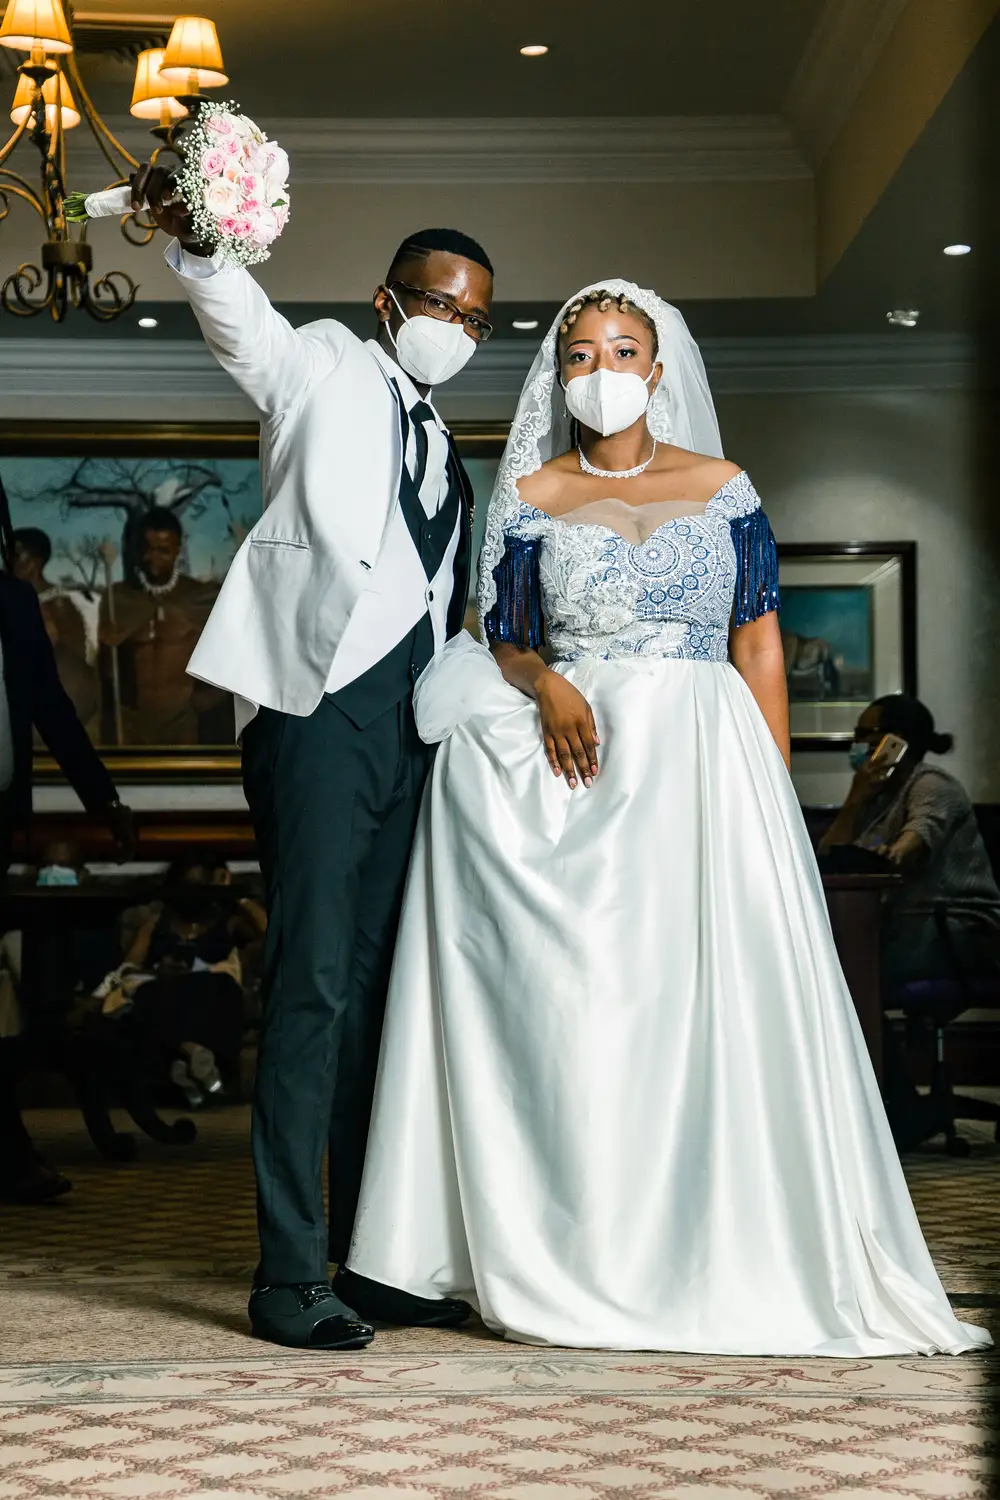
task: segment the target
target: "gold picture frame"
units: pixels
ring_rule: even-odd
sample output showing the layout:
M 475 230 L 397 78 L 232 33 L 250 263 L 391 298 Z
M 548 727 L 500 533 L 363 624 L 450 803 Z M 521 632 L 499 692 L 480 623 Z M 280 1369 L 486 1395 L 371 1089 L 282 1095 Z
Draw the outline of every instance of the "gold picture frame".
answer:
M 44 578 L 36 575 L 44 610 L 54 614 L 57 600 L 73 624 L 75 608 L 85 625 L 75 657 L 67 644 L 61 657 L 64 685 L 75 668 L 74 689 L 83 696 L 77 708 L 90 710 L 88 728 L 110 772 L 119 783 L 239 781 L 239 754 L 235 746 L 218 740 L 190 743 L 191 723 L 221 725 L 222 704 L 202 712 L 161 713 L 160 722 L 183 723 L 184 743 L 150 743 L 144 731 L 138 671 L 120 672 L 119 648 L 106 645 L 108 599 L 128 591 L 128 534 L 138 535 L 144 510 L 161 502 L 186 517 L 182 557 L 198 554 L 204 566 L 207 548 L 218 547 L 208 571 L 190 564 L 204 588 L 193 607 L 205 612 L 240 537 L 257 516 L 234 511 L 230 482 L 240 491 L 244 505 L 251 503 L 260 429 L 255 422 L 0 421 L 0 475 L 9 494 L 14 527 L 43 533 L 51 553 Z M 496 463 L 507 439 L 508 423 L 455 422 L 451 427 L 459 451 L 472 468 Z M 42 781 L 62 780 L 58 766 L 42 749 L 36 753 L 35 777 Z M 185 643 L 179 642 L 172 669 L 180 684 Z M 129 742 L 133 724 L 143 735 L 144 743 Z M 202 485 L 194 502 L 180 490 Z M 90 656 L 94 682 L 87 677 L 86 665 Z M 114 673 L 107 671 L 108 656 L 114 655 Z M 122 699 L 133 699 L 123 718 Z M 48 622 L 57 641 L 59 624 Z

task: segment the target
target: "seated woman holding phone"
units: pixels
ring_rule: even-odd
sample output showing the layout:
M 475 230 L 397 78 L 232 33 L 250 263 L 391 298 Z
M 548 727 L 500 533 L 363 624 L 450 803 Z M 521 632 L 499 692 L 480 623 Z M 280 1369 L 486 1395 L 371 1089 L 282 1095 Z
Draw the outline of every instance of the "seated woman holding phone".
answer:
M 846 801 L 819 846 L 820 858 L 848 845 L 883 858 L 902 876 L 901 886 L 890 906 L 883 938 L 884 979 L 891 990 L 911 980 L 952 977 L 955 959 L 944 943 L 930 903 L 955 903 L 947 915 L 950 944 L 966 974 L 980 976 L 1000 972 L 1000 894 L 969 798 L 961 784 L 940 766 L 925 764 L 927 751 L 942 755 L 952 748 L 952 736 L 936 732 L 932 713 L 922 702 L 904 693 L 876 699 L 859 717 L 850 754 L 855 773 Z

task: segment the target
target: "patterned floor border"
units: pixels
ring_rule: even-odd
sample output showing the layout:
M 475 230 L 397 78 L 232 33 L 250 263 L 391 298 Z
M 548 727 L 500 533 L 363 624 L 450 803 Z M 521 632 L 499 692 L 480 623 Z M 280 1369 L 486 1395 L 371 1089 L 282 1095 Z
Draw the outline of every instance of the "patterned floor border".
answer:
M 345 1355 L 284 1352 L 248 1338 L 245 1309 L 253 1252 L 253 1192 L 246 1147 L 246 1112 L 227 1111 L 202 1121 L 199 1142 L 183 1153 L 143 1143 L 137 1161 L 119 1168 L 97 1161 L 73 1118 L 40 1117 L 37 1129 L 77 1184 L 71 1198 L 46 1210 L 0 1211 L 0 1500 L 443 1500 L 852 1500 L 874 1494 L 910 1500 L 1000 1500 L 1000 1351 L 951 1359 L 808 1360 L 596 1353 L 505 1344 L 477 1326 L 450 1332 L 381 1330 L 371 1350 Z M 913 1195 L 944 1283 L 963 1319 L 999 1330 L 1000 1314 L 1000 1148 L 982 1141 L 965 1162 L 930 1153 L 906 1162 Z

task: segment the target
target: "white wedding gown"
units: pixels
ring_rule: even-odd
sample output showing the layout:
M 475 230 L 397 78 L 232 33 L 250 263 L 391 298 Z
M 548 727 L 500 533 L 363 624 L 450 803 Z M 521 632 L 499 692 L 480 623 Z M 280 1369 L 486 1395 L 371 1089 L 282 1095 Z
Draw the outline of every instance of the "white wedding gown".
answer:
M 515 1340 L 590 1348 L 849 1357 L 968 1351 L 991 1340 L 954 1317 L 923 1242 L 833 943 L 820 878 L 789 777 L 752 695 L 725 657 L 737 566 L 730 527 L 760 504 L 743 475 L 696 517 L 672 519 L 637 543 L 610 526 L 560 522 L 522 505 L 518 531 L 537 542 L 549 642 L 563 672 L 592 703 L 601 739 L 601 771 L 592 789 L 571 791 L 545 762 L 535 705 L 504 681 L 487 649 L 459 636 L 423 677 L 415 702 L 422 735 L 441 742 L 422 811 L 396 953 L 370 1143 L 350 1266 L 364 1275 L 423 1296 L 467 1297 L 491 1328 Z

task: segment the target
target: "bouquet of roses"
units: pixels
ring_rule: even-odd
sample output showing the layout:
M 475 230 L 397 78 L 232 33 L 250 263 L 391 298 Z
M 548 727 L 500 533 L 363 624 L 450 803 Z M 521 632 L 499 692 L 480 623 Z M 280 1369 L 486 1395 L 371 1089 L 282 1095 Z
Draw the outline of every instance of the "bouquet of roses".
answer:
M 268 259 L 271 245 L 285 227 L 289 213 L 287 154 L 233 104 L 204 101 L 177 145 L 183 161 L 174 176 L 176 199 L 186 204 L 196 238 L 228 265 L 248 266 Z M 131 213 L 131 187 L 121 186 L 96 193 L 68 195 L 65 204 L 66 218 L 73 223 Z

